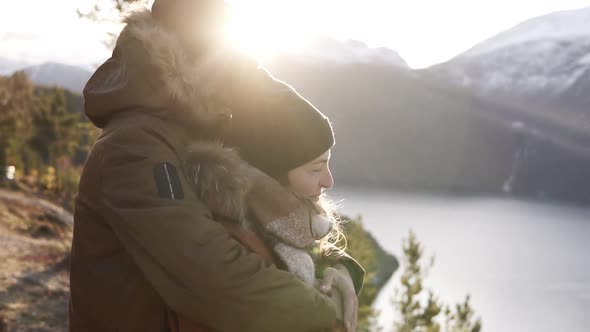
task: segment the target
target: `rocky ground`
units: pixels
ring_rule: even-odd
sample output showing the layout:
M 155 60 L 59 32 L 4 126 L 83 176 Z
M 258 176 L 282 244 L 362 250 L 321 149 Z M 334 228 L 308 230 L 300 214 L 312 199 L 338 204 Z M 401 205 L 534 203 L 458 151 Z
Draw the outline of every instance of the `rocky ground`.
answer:
M 0 189 L 0 332 L 25 331 L 67 331 L 68 276 L 70 244 L 72 232 L 72 216 L 68 212 L 49 202 L 29 195 Z

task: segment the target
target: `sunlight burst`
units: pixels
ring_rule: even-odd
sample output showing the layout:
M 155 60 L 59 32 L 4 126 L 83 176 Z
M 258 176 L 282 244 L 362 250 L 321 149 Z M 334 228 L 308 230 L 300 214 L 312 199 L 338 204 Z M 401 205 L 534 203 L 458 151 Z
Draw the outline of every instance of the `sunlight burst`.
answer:
M 283 6 L 279 3 L 266 0 L 240 2 L 231 2 L 231 11 L 225 34 L 228 42 L 259 60 L 265 60 L 284 52 L 292 52 L 300 50 L 313 35 L 313 28 L 311 24 L 306 25 L 301 22 L 304 12 L 304 6 Z

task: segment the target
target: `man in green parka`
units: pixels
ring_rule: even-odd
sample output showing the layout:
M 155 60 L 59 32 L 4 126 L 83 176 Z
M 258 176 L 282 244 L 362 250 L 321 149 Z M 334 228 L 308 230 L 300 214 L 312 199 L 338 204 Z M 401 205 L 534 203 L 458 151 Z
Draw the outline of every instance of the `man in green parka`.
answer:
M 103 131 L 93 147 L 82 174 L 75 208 L 71 271 L 70 331 L 167 331 L 171 309 L 219 331 L 263 332 L 268 331 L 320 331 L 350 320 L 337 315 L 339 303 L 300 281 L 292 274 L 264 264 L 262 259 L 232 239 L 221 225 L 214 221 L 209 210 L 193 193 L 183 173 L 183 162 L 188 144 L 222 128 L 242 109 L 254 110 L 263 107 L 311 107 L 287 86 L 247 59 L 220 47 L 214 47 L 218 27 L 214 24 L 225 6 L 218 0 L 156 0 L 151 10 L 136 10 L 128 16 L 111 58 L 98 68 L 84 89 L 85 113 L 92 122 Z M 343 258 L 340 284 L 354 285 L 353 295 L 361 289 L 364 270 L 349 256 Z M 351 302 L 349 292 L 341 296 Z

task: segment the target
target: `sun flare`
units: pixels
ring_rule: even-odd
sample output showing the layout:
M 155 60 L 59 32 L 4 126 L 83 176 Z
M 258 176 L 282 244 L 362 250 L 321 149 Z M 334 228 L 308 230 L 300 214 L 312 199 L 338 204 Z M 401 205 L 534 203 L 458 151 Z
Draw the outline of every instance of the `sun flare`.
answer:
M 299 51 L 312 36 L 312 31 L 309 27 L 301 28 L 301 9 L 291 10 L 295 7 L 286 8 L 271 1 L 258 0 L 246 2 L 230 1 L 231 11 L 229 16 L 225 34 L 227 41 L 231 44 L 259 60 L 265 60 L 284 52 Z

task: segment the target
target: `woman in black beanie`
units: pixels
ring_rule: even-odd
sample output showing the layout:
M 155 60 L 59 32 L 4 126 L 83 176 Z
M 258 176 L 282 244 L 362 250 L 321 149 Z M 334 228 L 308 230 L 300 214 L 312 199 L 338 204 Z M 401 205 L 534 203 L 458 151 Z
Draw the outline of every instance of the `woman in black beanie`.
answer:
M 190 147 L 188 167 L 189 178 L 195 185 L 193 189 L 208 206 L 214 215 L 228 230 L 231 235 L 255 253 L 268 258 L 268 262 L 293 273 L 303 281 L 327 293 L 333 286 L 340 295 L 347 298 L 354 297 L 348 304 L 341 298 L 343 321 L 350 323 L 348 331 L 354 331 L 356 323 L 357 295 L 362 286 L 365 271 L 356 261 L 336 245 L 343 237 L 338 221 L 323 193 L 334 185 L 329 167 L 330 151 L 335 142 L 331 124 L 326 117 L 288 85 L 275 80 L 272 96 L 257 96 L 256 104 L 266 107 L 248 107 L 248 103 L 243 103 L 240 112 L 235 112 L 231 121 L 231 126 L 224 131 L 224 143 L 196 143 Z M 188 324 L 181 316 L 180 325 Z M 291 195 L 284 195 L 285 187 Z M 292 109 L 287 105 L 299 105 Z

